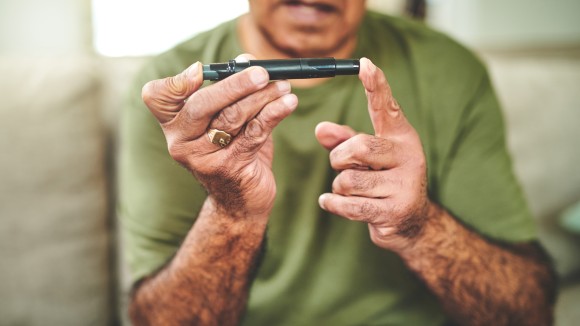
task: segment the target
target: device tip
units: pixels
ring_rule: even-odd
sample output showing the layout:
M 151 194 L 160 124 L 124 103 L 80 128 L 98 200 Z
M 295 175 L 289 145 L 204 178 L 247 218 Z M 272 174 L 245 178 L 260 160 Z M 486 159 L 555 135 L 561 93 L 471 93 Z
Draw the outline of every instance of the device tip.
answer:
M 360 60 L 356 59 L 337 59 L 336 62 L 336 75 L 356 75 L 359 73 L 360 69 Z

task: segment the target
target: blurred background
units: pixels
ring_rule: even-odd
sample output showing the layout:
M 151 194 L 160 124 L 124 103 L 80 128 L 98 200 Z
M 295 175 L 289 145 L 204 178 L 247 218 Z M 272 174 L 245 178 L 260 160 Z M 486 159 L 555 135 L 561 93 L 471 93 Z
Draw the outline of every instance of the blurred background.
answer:
M 118 114 L 132 76 L 147 59 L 200 32 L 247 11 L 247 2 L 242 0 L 187 1 L 183 0 L 0 0 L 0 226 L 0 325 L 116 325 L 121 323 L 127 290 L 119 248 L 123 244 L 116 236 L 114 177 Z M 505 113 L 508 131 L 508 142 L 516 170 L 537 219 L 542 242 L 553 257 L 561 280 L 561 289 L 556 311 L 556 325 L 575 325 L 580 318 L 580 198 L 580 21 L 580 0 L 368 0 L 368 6 L 377 11 L 412 17 L 449 34 L 476 52 L 488 66 Z

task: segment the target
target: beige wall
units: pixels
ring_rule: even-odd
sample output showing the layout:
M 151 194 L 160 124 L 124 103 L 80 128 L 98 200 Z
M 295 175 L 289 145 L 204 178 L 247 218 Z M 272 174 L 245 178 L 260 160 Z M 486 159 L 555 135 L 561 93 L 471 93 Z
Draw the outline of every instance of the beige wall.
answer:
M 367 0 L 367 4 L 369 8 L 380 12 L 389 13 L 399 13 L 403 12 L 404 7 L 405 3 L 405 0 Z
M 580 20 L 576 18 L 580 9 L 580 0 L 508 0 L 429 0 L 430 9 L 429 22 L 435 26 L 451 34 L 463 42 L 474 48 L 540 48 L 580 46 Z M 70 52 L 87 53 L 92 51 L 91 0 L 2 0 L 0 4 L 0 53 L 31 53 L 58 54 Z M 404 5 L 404 0 L 367 0 L 369 7 L 383 12 L 400 13 Z
M 67 53 L 92 53 L 91 29 L 90 0 L 1 0 L 0 5 L 0 54 L 27 54 L 55 55 Z
M 430 12 L 428 20 L 431 24 L 449 33 L 470 46 L 475 48 L 496 49 L 571 47 L 580 45 L 580 20 L 577 15 L 580 11 L 580 1 L 576 0 L 444 0 L 429 0 Z

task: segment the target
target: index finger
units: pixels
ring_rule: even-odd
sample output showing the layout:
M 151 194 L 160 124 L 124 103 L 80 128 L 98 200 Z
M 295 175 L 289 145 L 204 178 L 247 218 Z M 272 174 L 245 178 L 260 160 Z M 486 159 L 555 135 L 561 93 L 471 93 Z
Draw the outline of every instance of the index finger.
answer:
M 360 67 L 359 78 L 363 84 L 368 101 L 368 108 L 370 117 L 375 131 L 375 135 L 379 137 L 384 137 L 392 133 L 397 132 L 406 127 L 408 123 L 398 103 L 393 97 L 391 89 L 383 72 L 367 58 L 360 58 Z

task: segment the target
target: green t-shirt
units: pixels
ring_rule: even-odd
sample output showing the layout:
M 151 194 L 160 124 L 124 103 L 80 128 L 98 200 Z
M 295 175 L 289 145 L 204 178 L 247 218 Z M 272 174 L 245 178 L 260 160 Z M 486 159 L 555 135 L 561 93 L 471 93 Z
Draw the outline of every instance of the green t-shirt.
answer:
M 373 134 L 363 87 L 356 76 L 335 78 L 313 88 L 292 90 L 299 98 L 298 109 L 274 130 L 275 152 L 273 166 L 278 192 L 268 228 L 268 246 L 262 265 L 252 286 L 244 325 L 413 325 L 444 324 L 446 319 L 436 299 L 396 255 L 371 244 L 366 224 L 352 222 L 325 212 L 317 204 L 318 195 L 330 191 L 335 173 L 330 169 L 328 152 L 319 145 L 314 136 L 315 125 L 324 120 L 348 125 L 361 132 Z M 535 238 L 534 226 L 506 150 L 502 116 L 485 69 L 473 55 L 450 39 L 415 22 L 368 12 L 360 29 L 357 47 L 353 57 L 367 56 L 385 72 L 395 96 L 421 137 L 428 164 L 429 195 L 468 226 L 489 237 L 506 241 L 527 241 Z M 125 252 L 134 280 L 154 272 L 170 259 L 193 224 L 207 194 L 190 173 L 169 158 L 164 137 L 158 124 L 141 101 L 140 89 L 147 81 L 177 74 L 197 60 L 205 63 L 226 61 L 242 53 L 236 30 L 236 20 L 200 35 L 153 59 L 139 75 L 123 115 L 121 148 L 119 213 L 125 245 Z

